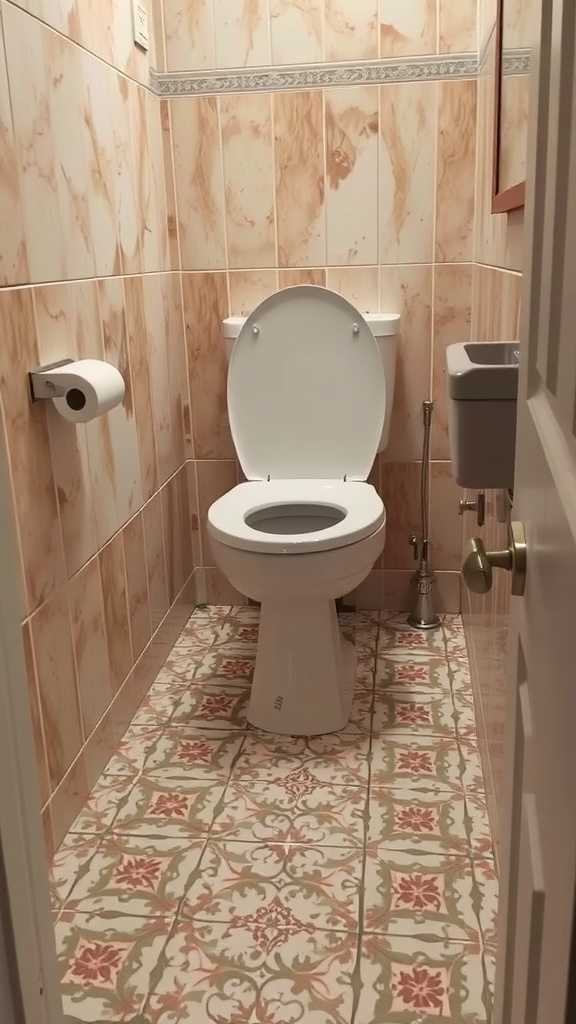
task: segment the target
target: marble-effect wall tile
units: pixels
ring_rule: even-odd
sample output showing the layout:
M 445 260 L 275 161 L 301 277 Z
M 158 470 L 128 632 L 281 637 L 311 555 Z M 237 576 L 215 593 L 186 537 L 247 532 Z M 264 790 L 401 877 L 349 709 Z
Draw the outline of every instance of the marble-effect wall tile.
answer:
M 268 5 L 267 0 L 213 0 L 215 39 L 216 37 L 216 57 L 217 67 L 222 68 L 269 65 L 271 61 Z
M 381 137 L 379 205 L 380 237 L 379 261 L 383 264 L 416 262 L 427 263 L 432 261 L 433 247 L 435 191 L 436 111 L 434 83 L 398 84 L 382 85 L 380 92 L 380 133 Z
M 379 272 L 378 267 L 332 267 L 328 268 L 326 281 L 327 287 L 341 295 L 353 304 L 363 313 L 380 311 L 379 288 Z
M 278 269 L 279 289 L 306 284 L 310 284 L 318 286 L 325 287 L 327 273 L 326 269 L 320 268 L 308 268 L 304 269 Z
M 140 512 L 127 523 L 122 532 L 123 539 L 129 614 L 134 658 L 138 658 L 150 639 L 152 631 L 146 562 L 143 516 Z
M 174 144 L 174 166 L 176 186 L 182 270 L 207 269 L 221 269 L 226 267 L 224 188 L 217 98 L 212 97 L 195 97 L 171 102 L 172 125 Z
M 101 575 L 110 676 L 114 693 L 118 691 L 130 671 L 134 661 L 132 652 L 125 564 L 122 534 L 117 534 L 98 554 Z
M 379 50 L 378 25 L 378 0 L 325 0 L 325 60 L 330 61 L 347 61 L 378 58 Z
M 498 186 L 500 192 L 526 180 L 530 79 L 529 75 L 504 76 L 502 83 L 501 102 L 500 155 L 498 173 Z
M 8 78 L 4 46 L 0 44 L 0 222 L 3 227 L 0 239 L 0 286 L 15 284 L 28 280 L 28 263 L 20 188 L 19 169 L 10 101 Z M 0 42 L 2 39 L 2 24 L 0 19 Z
M 27 619 L 22 626 L 22 634 L 27 683 L 27 689 L 30 706 L 35 753 L 41 804 L 44 805 L 49 798 L 51 790 L 47 762 L 42 717 L 30 627 L 30 623 Z
M 198 496 L 203 557 L 205 566 L 214 565 L 214 559 L 211 549 L 206 526 L 208 510 L 211 504 L 234 487 L 237 481 L 236 474 L 236 465 L 234 461 L 222 461 L 202 460 L 197 463 L 198 489 Z
M 448 570 L 459 570 L 461 566 L 461 536 L 462 522 L 459 516 L 459 501 L 463 493 L 453 476 L 450 463 L 446 462 L 434 462 L 431 466 L 430 532 L 434 564 Z
M 184 70 L 208 70 L 216 67 L 215 42 L 213 20 L 213 0 L 163 0 L 163 8 L 167 71 Z
M 421 464 L 415 461 L 406 463 L 400 462 L 386 462 L 381 465 L 380 492 L 387 512 L 387 534 L 383 557 L 383 565 L 385 569 L 415 569 L 413 551 L 408 539 L 412 533 L 421 534 L 421 516 L 419 496 Z
M 256 270 L 252 271 L 233 271 L 229 273 L 230 307 L 232 315 L 249 315 L 264 299 L 277 292 L 279 286 L 277 270 Z
M 378 226 L 372 203 L 366 201 L 366 196 L 376 196 L 378 191 L 378 103 L 379 95 L 377 87 L 356 88 L 327 91 L 325 105 L 326 129 L 326 178 L 327 265 L 376 264 L 378 260 Z
M 229 315 L 227 282 L 225 274 L 183 274 L 183 293 L 190 390 L 192 397 L 192 416 L 195 452 L 198 458 L 234 458 L 234 449 L 228 421 L 226 388 L 227 380 L 227 359 L 221 336 L 221 324 L 223 319 Z
M 390 438 L 389 444 L 383 456 L 386 462 L 408 462 L 420 459 L 422 451 L 422 401 L 430 396 L 432 297 L 432 266 L 384 266 L 380 272 L 380 303 L 382 308 L 390 312 L 399 312 L 402 318 L 398 349 Z
M 228 265 L 231 269 L 274 266 L 276 261 L 276 243 L 274 197 L 274 168 L 271 97 L 267 94 L 253 94 L 244 96 L 229 96 L 220 98 L 220 114 L 224 171 Z
M 323 0 L 300 0 L 296 4 L 291 0 L 270 0 L 271 61 L 275 66 L 296 63 L 314 63 L 321 62 L 323 58 Z
M 143 497 L 148 498 L 156 491 L 158 477 L 155 434 L 153 420 L 150 414 L 152 403 L 152 394 L 147 337 L 143 282 L 141 277 L 125 278 L 124 287 L 129 356 L 131 365 L 134 402 L 134 410 L 138 441 L 141 481 Z
M 162 502 L 161 493 L 157 492 L 151 500 L 144 506 L 143 514 L 146 560 L 152 627 L 153 632 L 158 627 L 169 607 L 166 559 L 164 543 L 164 530 L 162 516 Z
M 393 0 L 380 0 L 379 7 L 380 35 L 380 57 L 417 55 L 437 53 L 437 0 L 405 0 L 400 4 Z
M 82 125 L 87 166 L 87 194 L 90 230 L 95 260 L 95 272 L 97 276 L 118 275 L 122 270 L 120 232 L 118 220 L 117 161 L 114 131 L 115 114 L 112 102 L 112 77 L 116 74 L 105 65 L 82 52 L 81 59 L 83 88 L 82 95 L 83 112 Z
M 114 696 L 109 670 L 103 598 L 99 563 L 97 558 L 93 558 L 69 581 L 68 590 L 74 651 L 78 680 L 78 690 L 84 738 L 89 736 L 110 704 Z
M 471 53 L 477 51 L 477 18 L 478 0 L 460 0 L 456 3 L 452 0 L 439 0 L 439 53 Z
M 471 319 L 473 264 L 438 264 L 434 269 L 433 361 L 432 397 L 434 402 L 432 429 L 432 460 L 450 460 L 450 448 L 448 438 L 448 403 L 446 369 L 446 349 L 449 344 L 468 342 L 471 336 Z
M 476 143 L 476 81 L 438 82 L 439 121 L 438 132 L 436 218 L 436 247 L 435 258 L 437 262 L 454 262 L 471 260 L 473 255 L 475 192 L 474 184 Z
M 323 124 L 323 98 L 320 92 L 302 93 L 279 93 L 274 95 L 275 150 L 276 174 L 276 197 L 279 267 L 326 266 L 325 185 L 324 181 Z

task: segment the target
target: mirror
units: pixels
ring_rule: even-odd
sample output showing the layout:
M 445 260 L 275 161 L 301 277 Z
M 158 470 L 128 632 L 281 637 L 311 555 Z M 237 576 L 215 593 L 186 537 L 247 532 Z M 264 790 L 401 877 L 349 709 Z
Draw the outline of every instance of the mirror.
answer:
M 492 213 L 501 213 L 524 206 L 526 169 L 530 76 L 529 71 L 533 18 L 538 0 L 498 0 L 496 32 L 495 101 L 495 118 Z

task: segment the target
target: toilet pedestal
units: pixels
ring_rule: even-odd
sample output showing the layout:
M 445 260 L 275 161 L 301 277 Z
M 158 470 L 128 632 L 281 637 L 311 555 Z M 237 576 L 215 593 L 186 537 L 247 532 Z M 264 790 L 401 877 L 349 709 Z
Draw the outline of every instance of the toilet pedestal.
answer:
M 257 728 L 277 734 L 309 736 L 339 731 L 347 724 L 351 713 L 356 667 L 355 648 L 341 636 L 334 601 L 291 602 L 266 600 L 262 603 L 257 657 L 248 712 L 248 721 Z

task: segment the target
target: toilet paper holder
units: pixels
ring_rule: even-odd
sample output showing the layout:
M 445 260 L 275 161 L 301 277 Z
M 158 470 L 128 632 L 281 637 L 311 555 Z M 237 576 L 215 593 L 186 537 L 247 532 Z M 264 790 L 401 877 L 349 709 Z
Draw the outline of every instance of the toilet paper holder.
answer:
M 66 390 L 60 382 L 50 377 L 50 371 L 65 365 L 71 364 L 74 360 L 70 358 L 66 358 L 40 367 L 28 372 L 28 376 L 30 399 L 31 403 L 44 399 L 52 399 L 65 396 Z

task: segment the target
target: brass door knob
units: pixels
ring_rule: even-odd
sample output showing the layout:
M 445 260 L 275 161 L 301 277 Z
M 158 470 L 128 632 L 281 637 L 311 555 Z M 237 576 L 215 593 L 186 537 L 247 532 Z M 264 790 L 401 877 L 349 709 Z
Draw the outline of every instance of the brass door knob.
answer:
M 510 543 L 507 549 L 500 551 L 487 552 L 481 538 L 473 538 L 465 545 L 462 573 L 467 586 L 474 593 L 483 594 L 488 592 L 492 586 L 494 568 L 502 568 L 512 573 L 511 592 L 513 596 L 522 596 L 525 590 L 526 570 L 526 540 L 522 523 L 515 522 L 510 524 Z

